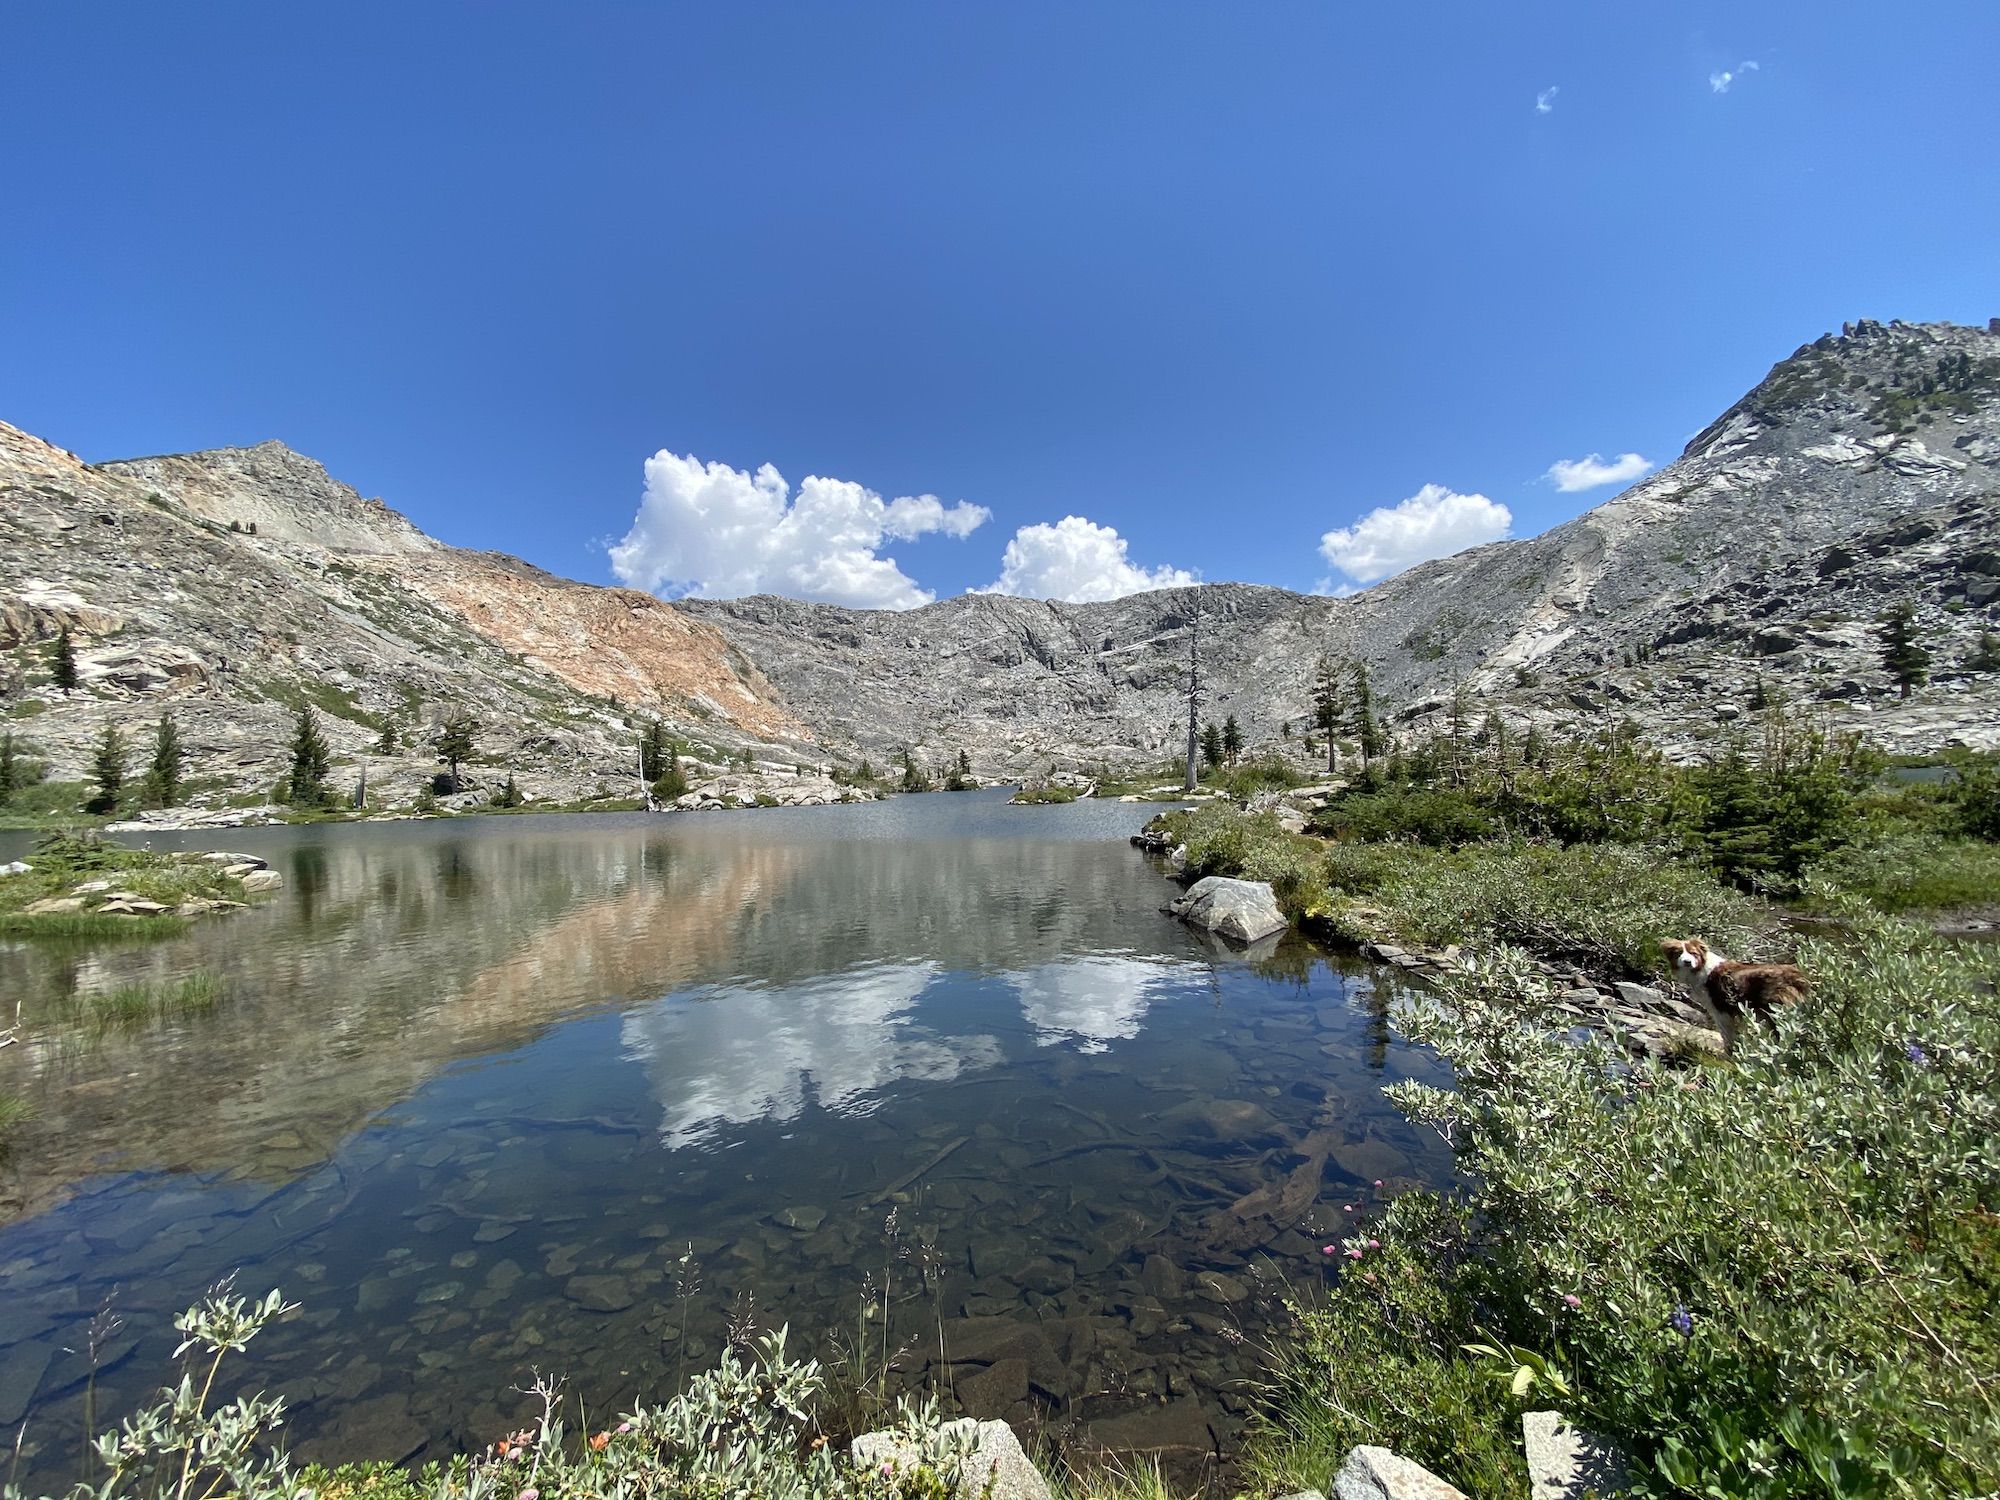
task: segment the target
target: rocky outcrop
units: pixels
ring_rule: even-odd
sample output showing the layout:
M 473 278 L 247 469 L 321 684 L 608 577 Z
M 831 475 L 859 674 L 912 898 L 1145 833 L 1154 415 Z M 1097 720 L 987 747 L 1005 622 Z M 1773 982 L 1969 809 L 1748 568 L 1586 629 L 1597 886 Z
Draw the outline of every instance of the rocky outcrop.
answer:
M 1047 1481 L 1027 1456 L 1014 1432 L 1004 1421 L 965 1418 L 942 1425 L 936 1437 L 946 1449 L 963 1449 L 950 1478 L 953 1500 L 1053 1500 Z M 867 1468 L 915 1469 L 925 1457 L 893 1432 L 866 1433 L 855 1438 L 849 1448 L 852 1461 Z
M 1467 1500 L 1462 1492 L 1414 1462 L 1381 1447 L 1364 1445 L 1352 1449 L 1334 1480 L 1334 1500 Z
M 334 785 L 345 792 L 365 774 L 378 800 L 408 803 L 439 768 L 428 743 L 446 712 L 463 708 L 480 720 L 479 752 L 466 775 L 479 803 L 513 771 L 530 797 L 573 801 L 605 786 L 633 795 L 635 719 L 656 717 L 720 761 L 749 745 L 767 759 L 822 761 L 823 753 L 757 670 L 710 625 L 644 593 L 576 584 L 507 557 L 447 547 L 281 444 L 94 465 L 0 423 L 0 648 L 0 692 L 57 779 L 79 778 L 102 727 L 116 723 L 137 749 L 165 708 L 175 711 L 192 781 L 210 783 L 211 803 L 269 791 L 284 771 L 295 705 L 312 701 L 335 755 Z M 81 684 L 67 695 L 45 681 L 46 644 L 66 626 L 72 633 Z M 394 725 L 400 749 L 378 754 L 384 725 Z
M 757 745 L 760 759 L 820 765 L 909 749 L 933 767 L 968 751 L 982 780 L 1085 781 L 1095 766 L 1157 766 L 1182 750 L 1188 634 L 1199 614 L 1209 714 L 1236 717 L 1254 753 L 1289 754 L 1301 768 L 1313 673 L 1321 656 L 1367 664 L 1391 733 L 1407 743 L 1441 731 L 1458 684 L 1514 733 L 1631 723 L 1682 758 L 1703 754 L 1754 723 L 1762 705 L 1782 695 L 1891 750 L 2000 745 L 2000 674 L 1978 663 L 1980 633 L 2000 629 L 2000 335 L 1989 329 L 1862 322 L 1801 348 L 1691 443 L 1676 462 L 1588 513 L 1543 534 L 1438 559 L 1347 598 L 1310 597 L 1252 584 L 1218 583 L 1077 605 L 975 593 L 906 612 L 861 612 L 770 597 L 677 603 L 561 579 L 513 558 L 445 546 L 280 443 L 96 465 L 0 423 L 0 650 L 0 694 L 60 777 L 76 777 L 106 722 L 142 737 L 169 704 L 211 802 L 272 788 L 298 701 L 322 708 L 343 789 L 365 769 L 377 793 L 407 803 L 436 768 L 427 741 L 451 708 L 477 715 L 495 786 L 512 770 L 534 800 L 576 800 L 603 785 L 633 792 L 634 721 L 654 717 L 719 761 Z M 1935 658 L 1930 683 L 1905 700 L 1882 668 L 1874 623 L 1906 599 Z M 82 688 L 66 696 L 47 687 L 39 648 L 66 626 L 75 638 Z M 400 753 L 374 754 L 384 723 L 398 727 Z M 471 788 L 492 791 L 476 761 Z
M 1196 882 L 1165 908 L 1167 912 L 1192 926 L 1244 945 L 1283 931 L 1289 925 L 1269 884 L 1211 875 Z
M 1032 772 L 1105 760 L 1164 760 L 1182 746 L 1188 629 L 1198 607 L 1212 717 L 1236 716 L 1252 746 L 1291 751 L 1306 766 L 1299 728 L 1308 720 L 1314 663 L 1322 655 L 1366 663 L 1396 734 L 1410 740 L 1441 729 L 1451 689 L 1461 682 L 1514 728 L 1564 729 L 1632 718 L 1656 741 L 1693 756 L 1756 716 L 1754 704 L 1780 692 L 1893 749 L 2000 744 L 2000 675 L 1965 667 L 1980 633 L 2000 620 L 2000 336 L 1981 328 L 1863 324 L 1800 349 L 1690 445 L 1678 461 L 1583 516 L 1534 538 L 1498 543 L 1425 564 L 1346 599 L 1315 598 L 1248 584 L 1213 584 L 1079 606 L 974 594 L 903 613 L 860 612 L 773 598 L 686 602 L 756 661 L 801 719 L 861 745 L 963 744 L 983 763 Z M 1904 701 L 1882 669 L 1872 627 L 1886 606 L 1909 597 L 1938 662 L 1931 687 Z M 1966 373 L 1939 387 L 1939 364 L 1964 359 Z

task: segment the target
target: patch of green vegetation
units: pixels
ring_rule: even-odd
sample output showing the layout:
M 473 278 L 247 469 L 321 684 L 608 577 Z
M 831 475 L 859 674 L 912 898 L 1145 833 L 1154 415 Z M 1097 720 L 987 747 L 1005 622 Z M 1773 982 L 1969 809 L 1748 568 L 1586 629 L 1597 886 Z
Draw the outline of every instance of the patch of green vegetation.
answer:
M 10 1092 L 0 1090 L 0 1156 L 4 1156 L 8 1149 L 11 1136 L 30 1115 L 32 1111 L 26 1100 Z
M 2000 906 L 2000 845 L 1966 839 L 1949 839 L 1936 833 L 1904 830 L 1839 850 L 1810 867 L 1807 888 L 1810 906 L 1826 910 L 1838 895 L 1859 898 L 1878 911 L 1890 913 L 1933 913 L 1986 905 Z
M 7 707 L 3 717 L 14 720 L 28 719 L 47 712 L 51 705 L 41 699 L 25 698 Z
M 1357 1433 L 1423 1461 L 1473 1494 L 1519 1493 L 1506 1458 L 1523 1408 L 1553 1405 L 1632 1454 L 1640 1493 L 1756 1500 L 1773 1497 L 1990 1493 L 2000 1479 L 2000 1433 L 1991 1392 L 2000 1368 L 2000 1231 L 1990 1142 L 2000 1137 L 2000 954 L 1985 945 L 1950 945 L 1854 906 L 1852 937 L 1806 943 L 1798 958 L 1816 984 L 1814 999 L 1743 1035 L 1729 1065 L 1686 1071 L 1565 1040 L 1508 957 L 1442 982 L 1442 1004 L 1411 1009 L 1403 1028 L 1452 1064 L 1453 1090 L 1400 1082 L 1388 1091 L 1405 1114 L 1452 1140 L 1467 1186 L 1450 1200 L 1411 1194 L 1343 1249 L 1352 1264 L 1324 1313 L 1303 1309 L 1304 1344 L 1279 1381 L 1278 1416 L 1253 1443 L 1252 1472 L 1289 1475 Z
M 42 939 L 54 944 L 103 941 L 145 941 L 180 936 L 189 929 L 189 919 L 171 915 L 163 915 L 144 918 L 88 913 L 60 913 L 29 915 L 12 912 L 0 914 L 0 936 Z
M 374 730 L 379 734 L 383 726 L 382 717 L 361 707 L 353 690 L 328 682 L 310 679 L 300 681 L 266 678 L 254 682 L 254 689 L 268 701 L 281 704 L 295 712 L 308 705 L 332 717 L 355 723 Z
M 108 914 L 98 910 L 114 893 L 126 893 L 171 909 L 191 900 L 232 900 L 242 897 L 241 884 L 225 876 L 219 864 L 126 847 L 97 837 L 73 832 L 50 833 L 37 841 L 27 856 L 29 873 L 0 878 L 0 934 L 67 940 L 107 937 L 161 937 L 185 932 L 187 920 L 171 912 L 153 915 Z M 79 910 L 33 913 L 24 910 L 46 898 L 70 898 L 79 885 L 104 881 L 107 888 L 83 893 Z
M 1025 787 L 1018 790 L 1010 800 L 1014 803 L 1022 805 L 1053 805 L 1072 803 L 1081 795 L 1075 787 L 1061 785 L 1049 785 L 1038 787 Z
M 197 971 L 170 982 L 123 985 L 108 991 L 85 995 L 84 1005 L 91 1023 L 101 1029 L 137 1026 L 157 1021 L 203 1014 L 213 1010 L 222 998 L 221 984 L 211 972 Z

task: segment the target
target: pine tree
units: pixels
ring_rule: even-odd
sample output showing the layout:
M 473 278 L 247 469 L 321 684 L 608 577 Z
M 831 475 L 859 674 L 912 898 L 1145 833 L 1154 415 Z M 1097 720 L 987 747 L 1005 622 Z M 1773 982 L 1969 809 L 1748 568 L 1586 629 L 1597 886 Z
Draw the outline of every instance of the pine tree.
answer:
M 657 801 L 670 802 L 686 794 L 689 788 L 687 778 L 680 761 L 679 746 L 663 737 L 661 743 L 661 757 L 658 776 L 650 783 L 652 794 Z
M 1203 724 L 1201 739 L 1201 750 L 1203 761 L 1210 770 L 1220 768 L 1226 752 L 1222 732 L 1211 720 Z
M 1233 764 L 1240 756 L 1244 747 L 1244 739 L 1236 717 L 1232 714 L 1226 717 L 1222 732 L 1224 753 L 1227 760 Z
M 1336 735 L 1341 727 L 1341 697 L 1338 667 L 1330 657 L 1322 655 L 1316 665 L 1312 702 L 1313 710 L 1312 724 L 1325 735 L 1327 750 L 1327 771 L 1331 773 L 1338 771 Z M 1309 744 L 1308 753 L 1313 753 Z
M 394 721 L 385 719 L 376 747 L 376 754 L 389 755 L 397 753 L 399 749 L 399 735 Z
M 460 789 L 459 767 L 475 753 L 475 742 L 480 726 L 474 718 L 463 710 L 454 708 L 442 723 L 436 752 L 438 759 L 446 764 L 451 788 L 454 793 Z
M 928 792 L 933 789 L 930 778 L 915 763 L 911 750 L 906 747 L 901 751 L 902 770 L 900 789 L 907 793 L 917 793 Z
M 1884 616 L 1878 629 L 1882 663 L 1898 686 L 1901 698 L 1908 699 L 1913 688 L 1925 684 L 1932 655 L 1917 639 L 1916 611 L 1913 603 L 1905 600 L 1892 607 Z
M 147 802 L 157 807 L 172 807 L 179 801 L 184 759 L 175 720 L 170 711 L 162 714 L 157 726 L 152 756 L 144 786 L 144 797 Z
M 52 645 L 50 667 L 54 686 L 65 693 L 75 690 L 79 682 L 75 653 L 69 625 L 62 625 Z
M 526 800 L 518 787 L 514 774 L 510 770 L 507 780 L 503 787 L 492 799 L 492 805 L 502 808 L 514 808 L 522 806 Z
M 0 735 L 0 805 L 5 805 L 22 783 L 22 770 L 17 752 L 15 737 L 11 730 Z
M 1374 710 L 1374 701 L 1365 664 L 1357 662 L 1354 667 L 1351 691 L 1351 709 L 1348 726 L 1360 744 L 1365 770 L 1374 759 L 1383 753 L 1385 741 Z
M 93 754 L 91 777 L 95 785 L 94 793 L 85 804 L 85 811 L 97 814 L 107 814 L 116 810 L 124 784 L 124 741 L 116 725 L 106 724 Z
M 292 743 L 292 766 L 287 784 L 286 801 L 297 807 L 318 807 L 326 802 L 325 784 L 330 768 L 330 750 L 320 730 L 311 705 L 302 703 L 297 715 Z
M 641 776 L 649 784 L 656 781 L 664 774 L 668 748 L 667 737 L 663 725 L 656 720 L 647 725 L 640 744 Z
M 2000 673 L 2000 636 L 1989 630 L 1982 630 L 1975 647 L 1966 659 L 1965 666 L 1968 671 L 1980 674 Z

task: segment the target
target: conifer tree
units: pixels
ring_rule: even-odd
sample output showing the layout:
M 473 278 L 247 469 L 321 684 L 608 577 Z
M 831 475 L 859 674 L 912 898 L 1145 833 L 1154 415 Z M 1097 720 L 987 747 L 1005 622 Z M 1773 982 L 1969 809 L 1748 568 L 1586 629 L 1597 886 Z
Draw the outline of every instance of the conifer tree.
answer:
M 679 746 L 662 736 L 658 776 L 650 783 L 652 794 L 656 800 L 663 802 L 675 800 L 688 792 L 688 781 L 680 761 Z
M 507 780 L 503 787 L 492 799 L 492 805 L 503 808 L 514 808 L 524 805 L 525 799 L 519 789 L 514 775 L 510 770 Z
M 1244 739 L 1236 717 L 1232 714 L 1226 717 L 1222 732 L 1224 753 L 1227 760 L 1233 764 L 1239 758 L 1244 747 Z
M 326 801 L 325 783 L 330 769 L 330 750 L 319 728 L 315 714 L 309 703 L 301 703 L 297 716 L 292 743 L 292 765 L 287 784 L 286 801 L 297 807 L 318 807 Z
M 376 754 L 389 755 L 397 753 L 399 749 L 399 735 L 394 721 L 385 719 L 376 747 Z
M 1365 664 L 1357 662 L 1354 667 L 1350 699 L 1351 709 L 1348 725 L 1359 742 L 1363 757 L 1365 771 L 1374 758 L 1383 753 L 1385 746 L 1383 734 L 1375 713 L 1373 696 Z
M 1341 695 L 1338 667 L 1330 657 L 1322 655 L 1316 665 L 1312 703 L 1313 709 L 1312 724 L 1325 735 L 1327 750 L 1327 769 L 1330 774 L 1338 770 L 1336 736 L 1341 727 Z M 1308 754 L 1313 752 L 1309 742 Z
M 446 764 L 452 792 L 460 790 L 459 767 L 475 753 L 475 740 L 480 727 L 476 720 L 463 710 L 454 708 L 443 721 L 436 753 L 439 760 Z
M 641 740 L 640 751 L 642 778 L 649 784 L 656 781 L 664 774 L 668 752 L 668 744 L 664 726 L 656 720 L 648 724 Z
M 17 752 L 15 737 L 11 730 L 0 735 L 0 806 L 9 801 L 22 782 L 21 769 Z
M 1882 648 L 1881 661 L 1898 686 L 1901 697 L 1907 699 L 1914 687 L 1922 686 L 1927 680 L 1931 654 L 1918 640 L 1915 605 L 1906 599 L 1892 607 L 1884 616 L 1877 631 Z
M 179 802 L 184 758 L 173 713 L 169 711 L 163 713 L 157 725 L 153 751 L 144 786 L 144 799 L 157 807 L 172 807 Z
M 91 776 L 96 790 L 84 806 L 87 812 L 106 814 L 115 811 L 124 785 L 124 741 L 116 725 L 106 724 L 93 753 Z
M 1219 768 L 1226 753 L 1221 729 L 1210 720 L 1203 724 L 1201 743 L 1202 757 L 1207 767 L 1212 770 Z
M 66 694 L 76 689 L 79 682 L 78 672 L 70 628 L 65 624 L 60 629 L 52 645 L 50 667 L 54 686 Z

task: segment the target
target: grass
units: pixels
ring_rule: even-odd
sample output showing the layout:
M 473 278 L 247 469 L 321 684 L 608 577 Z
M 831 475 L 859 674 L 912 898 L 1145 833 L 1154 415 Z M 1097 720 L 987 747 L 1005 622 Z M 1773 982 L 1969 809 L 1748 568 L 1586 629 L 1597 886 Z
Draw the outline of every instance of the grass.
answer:
M 29 915 L 0 913 L 0 936 L 44 939 L 52 941 L 149 940 L 180 936 L 188 930 L 191 919 L 172 915 L 162 915 L 143 918 L 87 913 L 60 913 Z
M 210 1013 L 223 997 L 220 983 L 211 972 L 199 970 L 172 981 L 126 985 L 83 997 L 89 1019 L 99 1030 L 135 1026 L 156 1021 Z
M 4 1156 L 8 1150 L 10 1138 L 13 1132 L 32 1112 L 26 1100 L 12 1093 L 0 1091 L 0 1156 Z
M 225 876 L 220 865 L 200 859 L 183 859 L 72 832 L 54 832 L 38 841 L 27 857 L 30 873 L 0 878 L 0 934 L 76 941 L 109 937 L 153 938 L 179 935 L 187 929 L 187 919 L 169 912 L 150 916 L 107 914 L 94 910 L 114 891 L 126 892 L 172 909 L 190 900 L 235 900 L 243 896 L 241 884 Z M 87 893 L 81 911 L 30 914 L 23 909 L 45 898 L 70 896 L 78 885 L 98 880 L 111 882 L 106 891 Z
M 1808 874 L 1822 888 L 1815 894 L 1809 886 L 1809 905 L 1823 908 L 1831 891 L 1861 898 L 1877 911 L 1892 913 L 1933 913 L 2000 903 L 2000 846 L 1971 840 L 1949 839 L 1935 834 L 1917 832 L 1892 835 L 1877 842 L 1852 845 L 1814 864 Z
M 1022 788 L 1016 792 L 1010 801 L 1022 805 L 1054 805 L 1071 803 L 1078 799 L 1079 793 L 1077 789 L 1069 786 L 1053 785 L 1044 787 Z

